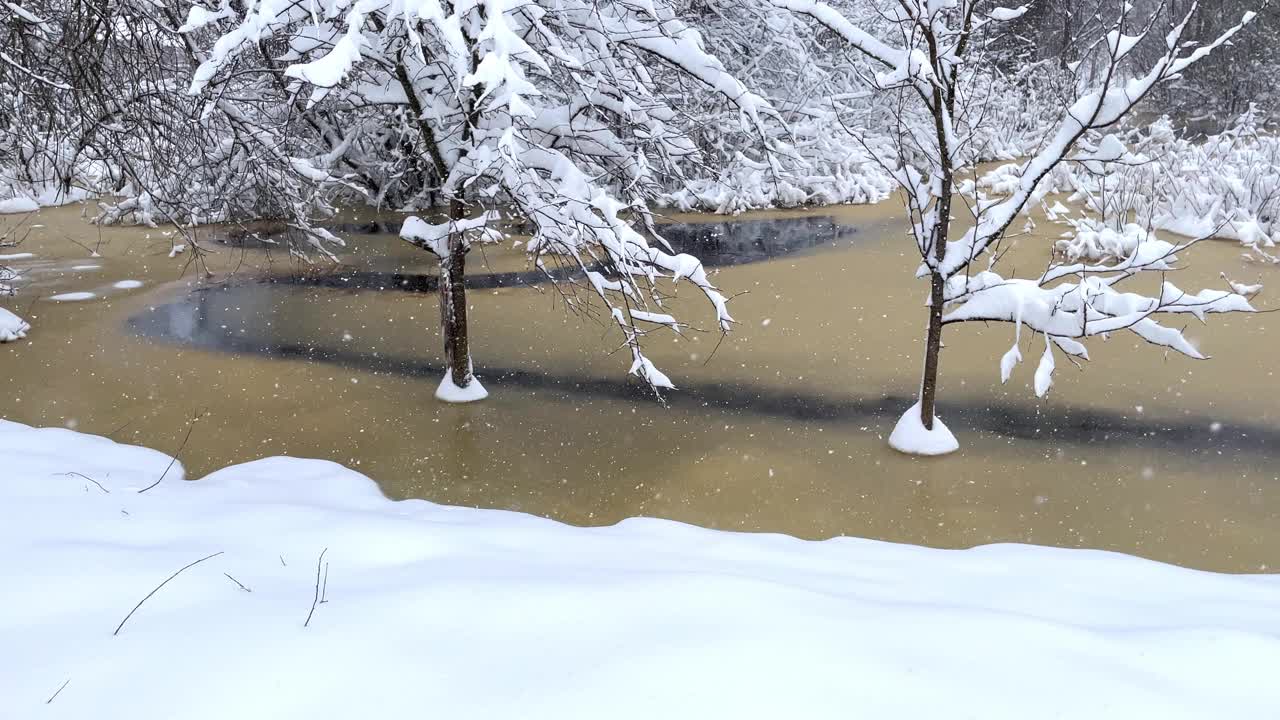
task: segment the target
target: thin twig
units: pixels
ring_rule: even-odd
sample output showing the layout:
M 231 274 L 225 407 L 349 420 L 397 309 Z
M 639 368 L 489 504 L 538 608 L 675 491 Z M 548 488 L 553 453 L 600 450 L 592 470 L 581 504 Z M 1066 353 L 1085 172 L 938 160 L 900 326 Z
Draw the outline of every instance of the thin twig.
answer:
M 107 434 L 107 437 L 112 437 L 123 430 L 132 425 L 136 418 L 129 420 L 122 425 L 113 430 Z
M 46 702 L 46 704 L 51 704 L 53 701 L 70 682 L 70 678 L 68 678 L 58 689 Z
M 229 579 L 237 585 L 245 592 L 252 592 L 252 590 L 232 576 L 224 572 L 223 574 Z
M 312 605 L 304 624 L 304 628 L 309 626 L 309 623 L 316 608 L 319 603 L 321 590 L 321 567 L 324 557 L 327 552 L 327 547 L 321 553 L 317 561 L 315 592 Z
M 82 478 L 91 482 L 104 492 L 104 493 L 109 494 L 110 492 L 96 480 L 88 476 L 78 472 L 70 471 L 71 472 L 61 473 L 66 476 L 76 476 Z
M 166 584 L 175 578 L 184 571 L 195 565 L 217 556 L 223 554 L 223 551 L 219 551 L 191 563 L 180 569 L 161 583 L 139 602 L 125 617 L 114 631 L 113 636 L 117 636 L 123 626 L 142 604 Z
M 139 495 L 155 487 L 162 481 L 169 471 L 177 461 L 182 451 L 189 440 L 197 421 L 203 417 L 203 412 L 197 414 L 190 420 L 187 431 L 183 441 L 175 452 L 170 462 L 160 477 L 152 484 L 138 491 Z

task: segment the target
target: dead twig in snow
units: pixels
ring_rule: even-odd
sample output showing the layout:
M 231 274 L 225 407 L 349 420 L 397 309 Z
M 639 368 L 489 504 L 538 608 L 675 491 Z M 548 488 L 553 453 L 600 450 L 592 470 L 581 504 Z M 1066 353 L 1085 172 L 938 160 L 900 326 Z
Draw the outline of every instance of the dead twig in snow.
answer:
M 193 416 L 189 423 L 185 437 L 161 476 L 152 484 L 138 491 L 139 495 L 157 486 L 164 478 L 178 460 L 179 456 L 189 440 L 195 425 L 203 416 L 204 412 L 202 411 Z
M 129 612 L 113 632 L 113 636 L 117 636 L 123 626 L 127 621 L 141 606 L 144 603 L 165 585 L 187 569 L 212 558 L 223 554 L 222 550 L 195 561 L 187 565 L 175 572 L 149 593 Z
M 79 472 L 70 471 L 62 474 L 66 476 L 74 476 L 82 478 L 91 482 L 106 494 L 110 494 L 110 491 L 100 484 L 99 482 L 92 478 Z
M 309 626 L 310 621 L 316 608 L 319 603 L 321 595 L 321 567 L 324 557 L 327 552 L 327 547 L 321 552 L 317 562 L 315 592 L 312 605 L 304 624 L 304 628 Z M 327 571 L 325 582 L 327 587 Z
M 70 678 L 68 678 L 46 702 L 46 704 L 51 704 L 53 701 L 70 682 Z
M 223 574 L 229 579 L 237 585 L 245 592 L 252 592 L 252 590 L 232 576 L 224 572 Z

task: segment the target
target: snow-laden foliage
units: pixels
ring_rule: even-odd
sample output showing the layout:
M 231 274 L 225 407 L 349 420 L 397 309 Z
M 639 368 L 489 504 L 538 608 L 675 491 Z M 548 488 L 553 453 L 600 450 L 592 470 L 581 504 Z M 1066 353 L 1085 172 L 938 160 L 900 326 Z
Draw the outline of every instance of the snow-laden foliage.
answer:
M 211 2 L 190 9 L 135 0 L 95 8 L 67 0 L 25 0 L 0 6 L 15 64 L 0 63 L 0 119 L 8 123 L 0 163 L 0 200 L 16 195 L 39 206 L 102 193 L 116 198 L 101 218 L 105 222 L 198 223 L 269 219 L 291 224 L 317 248 L 330 239 L 312 229 L 340 203 L 361 202 L 381 207 L 428 207 L 443 200 L 433 161 L 416 148 L 419 124 L 395 83 L 372 81 L 361 91 L 326 94 L 327 102 L 312 103 L 285 69 L 293 60 L 337 41 L 317 34 L 291 49 L 288 37 L 269 32 L 235 51 L 234 70 L 209 79 L 208 94 L 195 98 L 186 92 L 192 72 L 207 56 L 219 35 L 238 21 L 239 5 Z M 599 121 L 629 144 L 643 140 L 653 167 L 654 198 L 667 206 L 728 212 L 765 207 L 876 201 L 885 198 L 894 185 L 882 163 L 893 156 L 892 131 L 901 116 L 893 104 L 876 101 L 867 80 L 875 74 L 865 60 L 847 51 L 836 33 L 820 32 L 766 0 L 670 0 L 663 11 L 696 32 L 731 74 L 777 109 L 775 121 L 744 128 L 737 105 L 673 63 L 647 61 L 642 85 L 671 111 L 660 117 L 664 132 L 643 138 L 620 131 L 611 118 Z M 974 66 L 988 91 L 1003 100 L 987 109 L 1003 116 L 975 147 L 979 160 L 1026 155 L 1048 108 L 1042 73 Z M 883 32 L 892 27 L 881 18 L 880 0 L 854 0 L 846 9 Z M 627 195 L 629 176 L 618 173 L 597 178 Z M 682 138 L 680 148 L 663 147 L 670 138 Z
M 217 16 L 222 32 L 195 73 L 191 89 L 216 107 L 227 83 L 233 82 L 242 56 L 271 41 L 287 48 L 278 56 L 291 91 L 307 94 L 309 106 L 343 109 L 398 105 L 416 133 L 402 139 L 408 154 L 427 159 L 423 186 L 436 190 L 451 205 L 447 223 L 412 220 L 406 238 L 442 259 L 447 352 L 456 386 L 470 383 L 461 262 L 473 240 L 499 238 L 467 218 L 492 219 L 499 210 L 512 212 L 533 226 L 527 250 L 537 268 L 563 263 L 578 270 L 584 288 L 605 306 L 605 320 L 616 325 L 631 357 L 631 372 L 656 389 L 673 384 L 641 351 L 641 339 L 653 326 L 679 330 L 685 325 L 664 312 L 661 279 L 687 280 L 710 302 L 718 329 L 728 331 L 732 322 L 726 302 L 696 257 L 668 253 L 648 208 L 668 179 L 680 177 L 698 150 L 680 119 L 682 96 L 655 88 L 654 73 L 676 71 L 690 83 L 732 105 L 745 132 L 755 133 L 768 145 L 763 128 L 774 112 L 767 101 L 751 92 L 706 50 L 701 36 L 662 2 L 563 0 L 362 0 L 356 3 L 326 0 L 307 5 L 279 0 L 263 0 L 242 16 L 231 10 L 193 9 L 183 31 L 195 31 Z M 349 126 L 343 148 L 357 147 L 382 132 L 380 123 Z M 572 307 L 586 309 L 585 299 L 568 294 Z M 332 168 L 342 153 L 334 153 L 326 167 Z
M 1255 311 L 1236 285 L 1224 290 L 1185 291 L 1164 279 L 1155 295 L 1122 291 L 1121 285 L 1148 272 L 1162 275 L 1176 269 L 1177 256 L 1199 240 L 1173 245 L 1131 224 L 1123 234 L 1134 237 L 1134 248 L 1112 262 L 1097 264 L 1069 262 L 1054 263 L 1043 275 L 1033 279 L 1007 279 L 992 271 L 951 277 L 946 286 L 944 324 L 967 322 L 1005 322 L 1015 324 L 1013 345 L 1000 361 L 1001 380 L 1007 383 L 1015 366 L 1022 360 L 1021 342 L 1023 329 L 1042 335 L 1045 345 L 1034 378 L 1034 393 L 1043 398 L 1050 388 L 1056 363 L 1054 349 L 1073 359 L 1089 360 L 1088 350 L 1081 340 L 1128 331 L 1152 345 L 1169 349 L 1198 360 L 1207 357 L 1176 328 L 1161 324 L 1161 316 L 1191 316 L 1203 322 L 1208 314 Z
M 886 198 L 894 186 L 879 162 L 892 151 L 887 131 L 894 123 L 892 108 L 874 103 L 865 79 L 869 69 L 865 61 L 844 51 L 831 33 L 814 34 L 811 27 L 784 9 L 765 2 L 706 0 L 687 3 L 710 47 L 714 47 L 730 72 L 754 91 L 767 98 L 783 122 L 768 124 L 763 130 L 769 138 L 768 152 L 763 152 L 759 135 L 741 130 L 721 98 L 695 93 L 690 100 L 691 135 L 703 155 L 702 166 L 667 188 L 661 203 L 681 209 L 731 213 L 760 208 L 842 203 L 870 203 Z M 873 3 L 862 3 L 861 13 L 873 19 Z
M 875 91 L 875 62 L 849 49 L 838 30 L 805 22 L 790 10 L 802 5 L 778 3 L 707 2 L 698 12 L 699 25 L 730 69 L 743 82 L 769 99 L 786 124 L 768 126 L 773 152 L 760 157 L 758 138 L 734 127 L 720 105 L 710 104 L 698 116 L 696 138 L 707 159 L 703 174 L 691 176 L 663 197 L 664 205 L 724 213 L 763 208 L 820 204 L 877 202 L 897 187 L 889 169 L 897 161 L 896 131 L 905 123 L 921 134 L 932 132 L 913 95 L 902 95 L 889 100 Z M 1073 80 L 1044 62 L 1006 68 L 983 59 L 959 68 L 971 89 L 970 106 L 981 112 L 972 119 L 973 141 L 960 151 L 964 163 L 1014 159 L 1033 153 L 1044 133 L 1055 121 L 1062 84 Z M 830 4 L 874 38 L 892 37 L 896 31 L 885 10 L 894 4 L 867 0 Z
M 172 4 L 135 0 L 99 5 L 69 0 L 25 0 L 5 3 L 0 10 L 12 16 L 0 29 L 10 33 L 0 60 L 0 124 L 8 126 L 0 136 L 0 187 L 0 193 L 36 205 L 53 205 L 94 195 L 105 196 L 99 222 L 190 225 L 261 218 L 280 220 L 297 227 L 314 249 L 335 238 L 312 226 L 311 219 L 330 210 L 334 181 L 312 166 L 309 156 L 318 144 L 295 113 L 283 86 L 267 72 L 249 71 L 222 87 L 218 98 L 207 103 L 186 93 L 187 80 L 203 55 L 188 36 L 175 32 L 183 22 L 181 10 Z M 269 49 L 261 44 L 256 52 L 266 60 Z
M 1038 396 L 1048 392 L 1055 363 L 1054 347 L 1074 358 L 1088 358 L 1080 339 L 1129 329 L 1150 342 L 1195 357 L 1202 357 L 1177 331 L 1158 324 L 1152 317 L 1163 314 L 1252 311 L 1247 301 L 1233 291 L 1186 293 L 1166 282 L 1155 297 L 1116 291 L 1115 285 L 1142 272 L 1168 270 L 1179 248 L 1146 236 L 1116 265 L 1059 264 L 1036 279 L 1004 278 L 996 270 L 1007 231 L 1051 189 L 1044 181 L 1068 161 L 1098 172 L 1125 157 L 1124 143 L 1109 134 L 1091 147 L 1086 140 L 1121 121 L 1158 86 L 1180 77 L 1191 66 L 1228 41 L 1254 18 L 1252 14 L 1207 44 L 1191 42 L 1185 32 L 1197 9 L 1195 5 L 1163 35 L 1161 53 L 1132 73 L 1121 70 L 1136 47 L 1158 36 L 1154 14 L 1144 19 L 1126 4 L 1095 39 L 1106 58 L 1096 80 L 1078 74 L 1076 84 L 1062 86 L 1062 111 L 1029 157 L 1003 169 L 987 182 L 999 196 L 986 196 L 959 176 L 979 156 L 991 107 L 1003 101 L 984 89 L 980 69 L 991 46 L 988 30 L 1018 20 L 1028 9 L 972 0 L 901 0 L 885 11 L 897 31 L 891 36 L 873 34 L 834 6 L 818 0 L 772 0 L 774 5 L 803 15 L 834 33 L 878 67 L 872 82 L 903 118 L 896 127 L 896 162 L 890 170 L 905 194 L 913 241 L 922 260 L 917 275 L 930 281 L 929 322 L 920 402 L 907 412 L 920 415 L 919 431 L 904 433 L 893 446 L 908 453 L 936 453 L 943 443 L 925 442 L 934 430 L 938 369 L 944 325 L 975 320 L 1009 322 L 1042 334 L 1046 345 L 1034 382 Z M 1006 377 L 1021 356 L 1016 343 L 1001 363 Z M 953 221 L 963 213 L 963 223 L 953 234 Z
M 1225 132 L 1201 139 L 1179 131 L 1167 116 L 1145 126 L 1118 133 L 1092 133 L 1080 143 L 1085 156 L 1115 158 L 1112 162 L 1085 160 L 1060 164 L 1041 182 L 1033 199 L 1043 203 L 1051 219 L 1071 226 L 1071 233 L 1057 247 L 1069 260 L 1102 260 L 1131 254 L 1148 229 L 1173 232 L 1190 238 L 1211 237 L 1238 240 L 1248 249 L 1248 258 L 1261 262 L 1280 263 L 1274 248 L 1280 240 L 1280 227 L 1275 222 L 1280 209 L 1280 140 L 1264 128 L 1256 108 L 1238 118 Z M 981 203 L 992 203 L 992 197 L 1009 195 L 1017 189 L 1021 165 L 1012 162 L 995 168 L 961 184 L 961 192 Z M 1074 217 L 1062 201 L 1081 210 Z
M 1280 239 L 1280 225 L 1275 224 L 1280 210 L 1280 139 L 1263 129 L 1257 111 L 1249 111 L 1221 134 L 1194 140 L 1177 133 L 1167 116 L 1149 127 L 1132 131 L 1124 140 L 1128 147 L 1118 162 L 1099 169 L 1077 164 L 1062 168 L 1058 182 L 1060 189 L 1072 192 L 1070 199 L 1104 218 L 1113 228 L 1130 222 L 1191 237 L 1215 237 L 1238 240 L 1250 250 L 1252 258 L 1268 262 L 1280 262 L 1272 250 Z M 1097 259 L 1105 255 L 1105 248 L 1081 247 L 1078 255 Z

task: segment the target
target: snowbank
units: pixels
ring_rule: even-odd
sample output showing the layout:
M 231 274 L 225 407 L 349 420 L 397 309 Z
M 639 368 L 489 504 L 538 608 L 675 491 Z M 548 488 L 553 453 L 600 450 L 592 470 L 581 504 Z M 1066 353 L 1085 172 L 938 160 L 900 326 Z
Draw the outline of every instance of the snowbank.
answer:
M 30 329 L 30 325 L 20 317 L 9 311 L 0 307 L 0 343 L 15 341 L 24 338 Z
M 56 207 L 82 201 L 93 196 L 93 194 L 80 188 L 76 188 L 66 191 L 45 186 L 39 188 L 29 187 L 19 188 L 7 185 L 0 185 L 0 205 L 0 214 L 15 214 L 35 212 L 43 207 Z
M 423 718 L 853 718 L 1162 718 L 1273 718 L 1280 705 L 1280 578 L 1202 573 L 1110 553 L 1006 545 L 951 552 L 855 539 L 809 542 L 783 536 L 721 533 L 661 520 L 629 520 L 611 528 L 580 529 L 517 513 L 387 501 L 369 479 L 329 462 L 277 458 L 231 467 L 189 484 L 176 464 L 152 491 L 136 493 L 163 475 L 170 457 L 61 429 L 34 429 L 0 420 L 0 716 L 18 718 Z M 112 635 L 131 609 L 180 568 L 213 554 L 161 587 Z
M 40 209 L 39 203 L 27 197 L 15 197 L 0 200 L 0 214 L 12 214 L 33 212 Z

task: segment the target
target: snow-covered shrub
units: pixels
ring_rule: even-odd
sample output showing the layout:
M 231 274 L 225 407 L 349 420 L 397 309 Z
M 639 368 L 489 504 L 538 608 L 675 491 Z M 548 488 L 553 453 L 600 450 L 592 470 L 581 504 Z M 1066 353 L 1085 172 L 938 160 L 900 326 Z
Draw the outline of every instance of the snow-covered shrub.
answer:
M 1256 111 L 1241 116 L 1224 133 L 1199 139 L 1177 131 L 1169 117 L 1162 118 L 1148 127 L 1130 131 L 1124 138 L 1125 149 L 1118 161 L 1099 167 L 1087 162 L 1062 166 L 1047 185 L 1052 191 L 1063 192 L 1115 231 L 1131 223 L 1195 238 L 1210 237 L 1238 240 L 1258 258 L 1273 259 L 1269 250 L 1280 241 L 1280 138 L 1266 132 Z M 996 182 L 987 182 L 984 187 L 998 193 Z
M 1068 221 L 1072 228 L 1071 232 L 1066 233 L 1066 237 L 1055 244 L 1055 251 L 1071 262 L 1086 260 L 1121 259 L 1131 256 L 1150 235 L 1147 229 L 1134 223 L 1129 223 L 1118 229 L 1110 227 L 1102 221 L 1091 218 L 1081 218 Z

